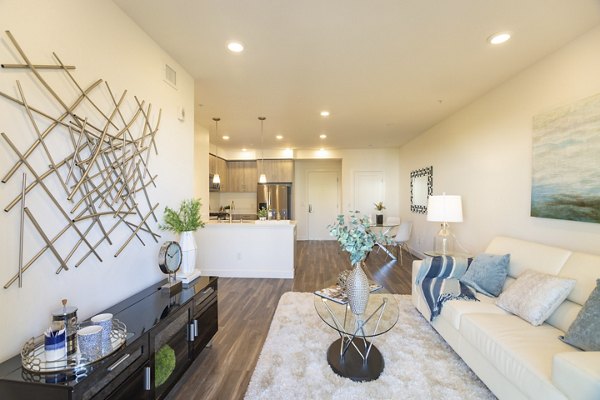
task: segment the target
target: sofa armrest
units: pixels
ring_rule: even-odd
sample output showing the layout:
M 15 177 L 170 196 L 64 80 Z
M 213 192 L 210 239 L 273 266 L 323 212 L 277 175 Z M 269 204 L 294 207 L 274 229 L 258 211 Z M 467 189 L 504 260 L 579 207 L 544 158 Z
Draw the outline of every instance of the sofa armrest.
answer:
M 421 290 L 417 286 L 415 282 L 419 271 L 422 265 L 422 260 L 414 260 L 412 264 L 412 275 L 411 279 L 412 283 L 411 297 L 413 304 L 422 315 L 428 320 L 430 319 L 431 313 L 424 298 Z
M 554 355 L 552 369 L 552 380 L 555 386 L 563 392 L 567 398 L 574 400 L 600 399 L 600 351 L 592 352 L 574 351 L 572 352 L 565 352 Z

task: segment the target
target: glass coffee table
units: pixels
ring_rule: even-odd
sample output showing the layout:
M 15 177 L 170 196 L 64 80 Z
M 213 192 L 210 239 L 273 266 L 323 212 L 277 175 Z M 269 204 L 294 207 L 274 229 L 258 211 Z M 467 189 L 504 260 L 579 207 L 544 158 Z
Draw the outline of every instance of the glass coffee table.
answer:
M 314 304 L 318 315 L 327 325 L 337 331 L 341 337 L 331 344 L 327 352 L 328 363 L 336 374 L 358 382 L 371 381 L 379 377 L 384 368 L 384 362 L 382 354 L 372 342 L 376 337 L 389 331 L 397 322 L 399 314 L 398 305 L 392 294 L 375 292 L 370 294 L 367 308 L 364 314 L 358 315 L 352 313 L 348 304 L 341 304 L 316 295 L 314 297 Z

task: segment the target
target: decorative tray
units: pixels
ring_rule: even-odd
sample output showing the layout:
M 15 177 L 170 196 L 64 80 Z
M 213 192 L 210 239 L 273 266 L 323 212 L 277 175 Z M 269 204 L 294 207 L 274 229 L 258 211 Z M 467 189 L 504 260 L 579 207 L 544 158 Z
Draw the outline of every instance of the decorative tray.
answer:
M 78 349 L 76 353 L 55 361 L 46 361 L 44 345 L 44 335 L 33 337 L 25 343 L 21 352 L 22 367 L 29 371 L 42 374 L 74 371 L 85 366 L 99 361 L 107 357 L 123 346 L 127 337 L 127 333 L 126 324 L 116 319 L 112 319 L 113 326 L 110 337 L 110 342 L 102 346 L 102 350 L 100 355 L 93 359 L 89 359 L 81 355 Z M 84 323 L 79 325 L 78 329 L 91 324 L 92 323 Z

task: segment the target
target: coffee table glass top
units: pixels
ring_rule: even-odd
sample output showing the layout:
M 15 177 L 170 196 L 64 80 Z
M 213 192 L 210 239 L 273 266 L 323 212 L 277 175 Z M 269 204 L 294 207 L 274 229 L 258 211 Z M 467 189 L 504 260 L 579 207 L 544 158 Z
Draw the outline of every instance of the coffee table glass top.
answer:
M 397 323 L 399 315 L 399 309 L 397 303 L 392 294 L 374 292 L 369 295 L 369 301 L 365 313 L 360 315 L 356 315 L 352 313 L 348 304 L 340 304 L 316 295 L 314 297 L 314 304 L 318 315 L 325 323 L 342 334 L 363 337 L 373 337 L 384 333 L 388 331 Z

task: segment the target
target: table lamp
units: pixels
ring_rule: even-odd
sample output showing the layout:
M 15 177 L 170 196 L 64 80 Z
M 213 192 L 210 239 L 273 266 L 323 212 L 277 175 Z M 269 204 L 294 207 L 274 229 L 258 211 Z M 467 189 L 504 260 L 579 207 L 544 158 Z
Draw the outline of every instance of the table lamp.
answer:
M 438 254 L 445 255 L 453 253 L 455 239 L 454 235 L 449 228 L 449 222 L 461 222 L 463 221 L 461 196 L 455 195 L 446 195 L 445 193 L 441 195 L 430 196 L 428 200 L 427 213 L 427 221 L 437 222 L 441 222 L 441 229 L 434 238 L 434 252 Z

